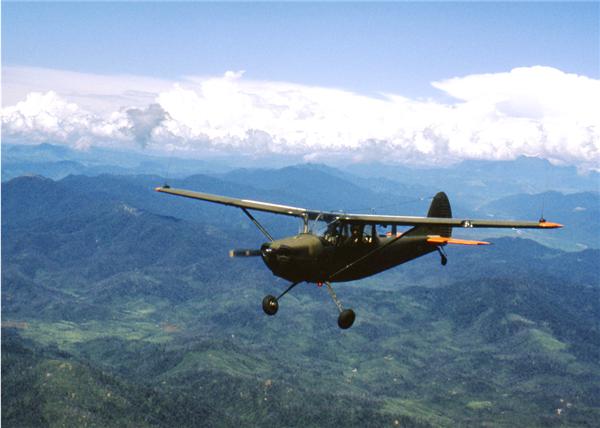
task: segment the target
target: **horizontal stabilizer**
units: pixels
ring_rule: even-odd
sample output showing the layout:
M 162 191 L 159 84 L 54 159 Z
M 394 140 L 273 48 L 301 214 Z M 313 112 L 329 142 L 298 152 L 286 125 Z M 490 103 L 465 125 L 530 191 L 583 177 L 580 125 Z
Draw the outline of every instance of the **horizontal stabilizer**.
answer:
M 470 245 L 489 245 L 490 243 L 485 241 L 467 240 L 448 237 L 437 236 L 435 235 L 431 235 L 427 237 L 427 243 L 438 244 L 447 244 Z

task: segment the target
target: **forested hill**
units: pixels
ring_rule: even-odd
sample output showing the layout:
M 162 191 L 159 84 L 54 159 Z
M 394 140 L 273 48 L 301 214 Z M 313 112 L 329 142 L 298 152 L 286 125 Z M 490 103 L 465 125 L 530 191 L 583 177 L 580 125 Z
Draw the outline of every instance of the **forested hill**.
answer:
M 286 283 L 273 277 L 259 259 L 228 259 L 230 248 L 255 248 L 263 238 L 238 210 L 160 195 L 151 190 L 163 181 L 160 177 L 103 175 L 94 177 L 72 176 L 56 181 L 37 176 L 15 178 L 2 184 L 2 422 L 8 426 L 59 426 L 75 421 L 79 425 L 114 426 L 484 426 L 592 426 L 599 419 L 600 381 L 600 250 L 567 252 L 515 237 L 490 238 L 494 245 L 483 248 L 448 248 L 450 263 L 442 268 L 435 253 L 367 280 L 335 286 L 339 298 L 358 313 L 356 325 L 344 332 L 336 326 L 336 309 L 325 290 L 303 284 L 285 297 L 276 317 L 265 317 L 259 305 L 263 296 L 282 290 Z M 293 192 L 252 182 L 236 183 L 236 177 L 196 175 L 174 184 L 210 192 L 315 207 L 318 198 L 293 201 Z M 294 220 L 260 217 L 276 233 L 297 232 Z M 373 204 L 381 203 L 379 191 L 354 183 L 353 196 Z M 350 182 L 340 176 L 335 188 L 318 196 L 338 205 L 349 195 L 336 195 Z

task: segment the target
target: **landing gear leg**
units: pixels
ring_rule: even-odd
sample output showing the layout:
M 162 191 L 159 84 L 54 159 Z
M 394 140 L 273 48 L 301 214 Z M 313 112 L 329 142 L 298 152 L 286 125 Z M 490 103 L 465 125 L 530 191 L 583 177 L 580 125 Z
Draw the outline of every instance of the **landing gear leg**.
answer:
M 441 257 L 441 265 L 444 266 L 447 264 L 448 260 L 447 255 L 446 255 L 444 250 L 440 247 L 437 247 L 437 251 L 438 251 Z
M 270 295 L 265 296 L 262 302 L 262 306 L 263 310 L 267 315 L 272 316 L 276 314 L 279 306 L 278 301 L 287 293 L 293 288 L 301 282 L 295 282 L 290 285 L 286 290 L 277 297 Z
M 352 309 L 348 309 L 344 310 L 342 304 L 338 299 L 330 283 L 328 280 L 325 284 L 330 295 L 332 299 L 336 305 L 340 313 L 338 319 L 338 326 L 342 329 L 346 329 L 350 328 L 353 324 L 355 320 L 355 314 Z

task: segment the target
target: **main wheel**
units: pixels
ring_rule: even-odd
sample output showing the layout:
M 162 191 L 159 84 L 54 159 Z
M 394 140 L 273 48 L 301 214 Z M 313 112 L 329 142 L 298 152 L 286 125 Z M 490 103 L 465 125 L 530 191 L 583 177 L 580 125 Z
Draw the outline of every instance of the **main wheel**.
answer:
M 353 324 L 355 320 L 355 314 L 353 310 L 351 309 L 346 309 L 341 312 L 338 318 L 338 326 L 342 329 L 346 329 L 350 328 Z
M 262 306 L 263 310 L 267 315 L 271 316 L 276 314 L 278 310 L 278 303 L 277 299 L 273 296 L 272 295 L 268 295 L 266 296 L 265 296 L 262 302 Z

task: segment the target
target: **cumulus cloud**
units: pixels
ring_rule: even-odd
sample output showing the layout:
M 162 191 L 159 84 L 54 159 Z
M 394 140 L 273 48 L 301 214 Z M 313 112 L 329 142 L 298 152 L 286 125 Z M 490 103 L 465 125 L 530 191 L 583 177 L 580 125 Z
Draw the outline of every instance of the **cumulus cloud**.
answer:
M 121 131 L 128 128 L 126 116 L 119 112 L 114 112 L 106 117 L 102 117 L 81 108 L 76 104 L 68 101 L 53 91 L 43 93 L 33 92 L 27 95 L 26 99 L 2 110 L 2 131 L 3 141 L 38 142 L 49 141 L 65 143 L 78 148 L 84 148 L 96 143 L 120 141 L 127 141 L 127 136 Z
M 186 77 L 168 84 L 147 79 L 144 84 L 136 83 L 134 92 L 122 82 L 110 96 L 112 101 L 127 102 L 110 109 L 95 107 L 91 93 L 80 86 L 77 90 L 29 93 L 26 99 L 2 110 L 3 133 L 10 138 L 40 141 L 45 138 L 74 145 L 84 140 L 97 144 L 139 144 L 153 150 L 176 150 L 199 154 L 207 152 L 296 155 L 308 160 L 344 159 L 349 160 L 384 160 L 388 162 L 442 164 L 465 159 L 510 159 L 523 155 L 543 157 L 552 161 L 576 165 L 582 169 L 600 169 L 600 81 L 551 68 L 538 66 L 514 69 L 508 72 L 463 76 L 431 83 L 455 102 L 410 99 L 396 94 L 382 94 L 378 98 L 343 90 L 280 82 L 253 81 L 245 78 L 244 72 L 227 71 L 222 77 Z M 86 104 L 79 102 L 83 93 L 90 98 Z M 151 102 L 147 97 L 154 92 Z
M 129 134 L 140 146 L 145 147 L 148 142 L 152 139 L 152 134 L 155 129 L 159 127 L 164 120 L 168 119 L 168 115 L 159 104 L 154 103 L 143 109 L 135 108 L 130 108 L 125 111 L 128 121 L 123 130 L 124 132 Z

